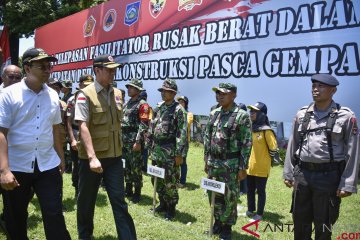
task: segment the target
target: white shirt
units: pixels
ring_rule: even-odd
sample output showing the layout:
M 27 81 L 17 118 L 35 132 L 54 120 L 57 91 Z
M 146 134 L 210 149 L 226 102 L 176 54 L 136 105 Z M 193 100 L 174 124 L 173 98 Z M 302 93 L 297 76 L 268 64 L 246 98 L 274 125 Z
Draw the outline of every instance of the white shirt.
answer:
M 11 171 L 16 171 L 30 173 L 34 172 L 35 159 L 37 159 L 38 168 L 42 172 L 54 168 L 60 164 L 60 159 L 54 148 L 53 133 L 53 125 L 61 123 L 61 118 L 58 94 L 44 83 L 43 88 L 38 94 L 28 88 L 23 78 L 21 82 L 12 85 L 4 89 L 0 95 L 0 126 L 8 129 L 8 133 L 7 137 L 8 143 L 8 150 L 9 166 Z

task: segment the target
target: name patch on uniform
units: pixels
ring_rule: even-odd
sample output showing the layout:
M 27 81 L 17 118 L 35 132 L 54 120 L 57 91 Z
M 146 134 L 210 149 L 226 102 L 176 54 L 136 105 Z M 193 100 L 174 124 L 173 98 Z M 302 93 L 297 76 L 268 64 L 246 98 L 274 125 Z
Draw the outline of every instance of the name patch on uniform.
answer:
M 201 181 L 201 188 L 215 192 L 223 194 L 225 193 L 225 183 L 213 180 L 212 179 L 202 178 Z
M 147 173 L 153 176 L 163 178 L 165 177 L 165 169 L 150 165 L 148 165 L 147 169 Z

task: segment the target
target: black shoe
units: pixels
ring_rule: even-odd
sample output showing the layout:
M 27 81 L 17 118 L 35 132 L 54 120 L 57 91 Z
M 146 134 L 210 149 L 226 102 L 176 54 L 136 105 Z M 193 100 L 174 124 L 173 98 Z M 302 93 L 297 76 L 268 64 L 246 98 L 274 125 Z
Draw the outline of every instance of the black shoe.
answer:
M 166 212 L 167 210 L 167 208 L 165 202 L 161 201 L 160 202 L 159 206 L 155 208 L 155 212 L 161 213 L 162 212 Z
M 175 209 L 176 205 L 172 204 L 170 204 L 167 209 L 167 211 L 165 215 L 165 220 L 170 221 L 175 218 Z
M 131 200 L 132 202 L 136 204 L 136 203 L 140 202 L 141 198 L 141 187 L 135 187 L 135 191 Z
M 215 222 L 213 226 L 213 233 L 214 235 L 218 235 L 220 234 L 222 230 L 222 226 L 221 222 L 220 222 L 216 220 L 215 221 Z
M 231 240 L 231 227 L 233 226 L 225 224 L 222 226 L 222 230 L 220 234 L 220 239 L 223 240 Z

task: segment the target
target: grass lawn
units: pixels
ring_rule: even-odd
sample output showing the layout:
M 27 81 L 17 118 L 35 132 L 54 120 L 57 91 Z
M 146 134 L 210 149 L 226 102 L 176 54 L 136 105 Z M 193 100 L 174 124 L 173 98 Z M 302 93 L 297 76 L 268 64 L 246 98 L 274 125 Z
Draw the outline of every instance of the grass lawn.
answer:
M 177 209 L 175 220 L 170 222 L 165 221 L 161 215 L 154 216 L 149 210 L 152 206 L 153 189 L 149 176 L 144 176 L 144 185 L 141 202 L 136 205 L 129 202 L 129 210 L 135 222 L 138 239 L 152 239 L 156 240 L 167 239 L 209 239 L 203 232 L 209 228 L 210 214 L 210 209 L 207 196 L 200 187 L 200 178 L 207 176 L 203 171 L 203 147 L 191 144 L 188 159 L 188 171 L 187 188 L 179 189 L 180 199 Z M 259 223 L 257 231 L 261 239 L 292 239 L 292 220 L 289 212 L 291 200 L 291 190 L 285 187 L 282 180 L 282 166 L 273 167 L 267 185 L 267 199 L 263 221 Z M 94 238 L 98 240 L 116 239 L 116 232 L 110 204 L 105 191 L 100 188 L 98 196 L 95 213 L 95 225 Z M 358 214 L 360 210 L 360 195 L 354 195 L 343 200 L 339 219 L 334 228 L 333 239 L 345 232 L 347 233 L 360 232 L 360 218 Z M 64 174 L 64 204 L 66 209 L 65 216 L 68 229 L 73 239 L 77 239 L 76 220 L 76 203 L 74 199 L 74 189 L 71 185 L 71 174 Z M 39 206 L 36 197 L 31 201 L 29 208 L 28 235 L 30 239 L 45 239 Z M 241 227 L 249 223 L 249 219 L 239 215 L 237 223 L 233 228 L 233 239 L 257 239 L 243 230 Z M 246 212 L 246 196 L 241 196 L 238 205 L 239 214 Z M 0 228 L 0 239 L 7 239 L 2 231 Z M 248 228 L 255 231 L 255 224 Z

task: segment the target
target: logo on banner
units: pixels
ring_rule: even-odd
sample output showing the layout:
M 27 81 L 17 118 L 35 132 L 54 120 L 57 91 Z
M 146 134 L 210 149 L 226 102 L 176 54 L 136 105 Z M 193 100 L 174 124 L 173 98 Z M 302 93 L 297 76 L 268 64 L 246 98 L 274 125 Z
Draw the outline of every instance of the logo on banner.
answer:
M 117 15 L 115 10 L 113 9 L 109 9 L 111 10 L 108 10 L 104 17 L 103 22 L 103 27 L 104 31 L 108 32 L 114 27 L 116 20 Z
M 153 18 L 157 18 L 161 13 L 163 10 L 166 3 L 166 0 L 150 0 L 149 3 L 149 9 L 150 13 Z
M 202 4 L 202 0 L 179 0 L 178 12 L 179 11 L 180 11 L 184 9 L 187 11 L 189 11 L 193 9 L 196 5 L 200 5 Z
M 96 22 L 95 18 L 91 15 L 87 20 L 84 25 L 83 28 L 84 37 L 88 37 L 93 35 L 93 33 L 95 26 Z
M 125 25 L 131 26 L 133 24 L 138 21 L 139 17 L 140 10 L 140 6 L 141 2 L 140 1 L 136 1 L 138 2 L 131 3 L 126 6 L 125 18 L 124 21 Z

